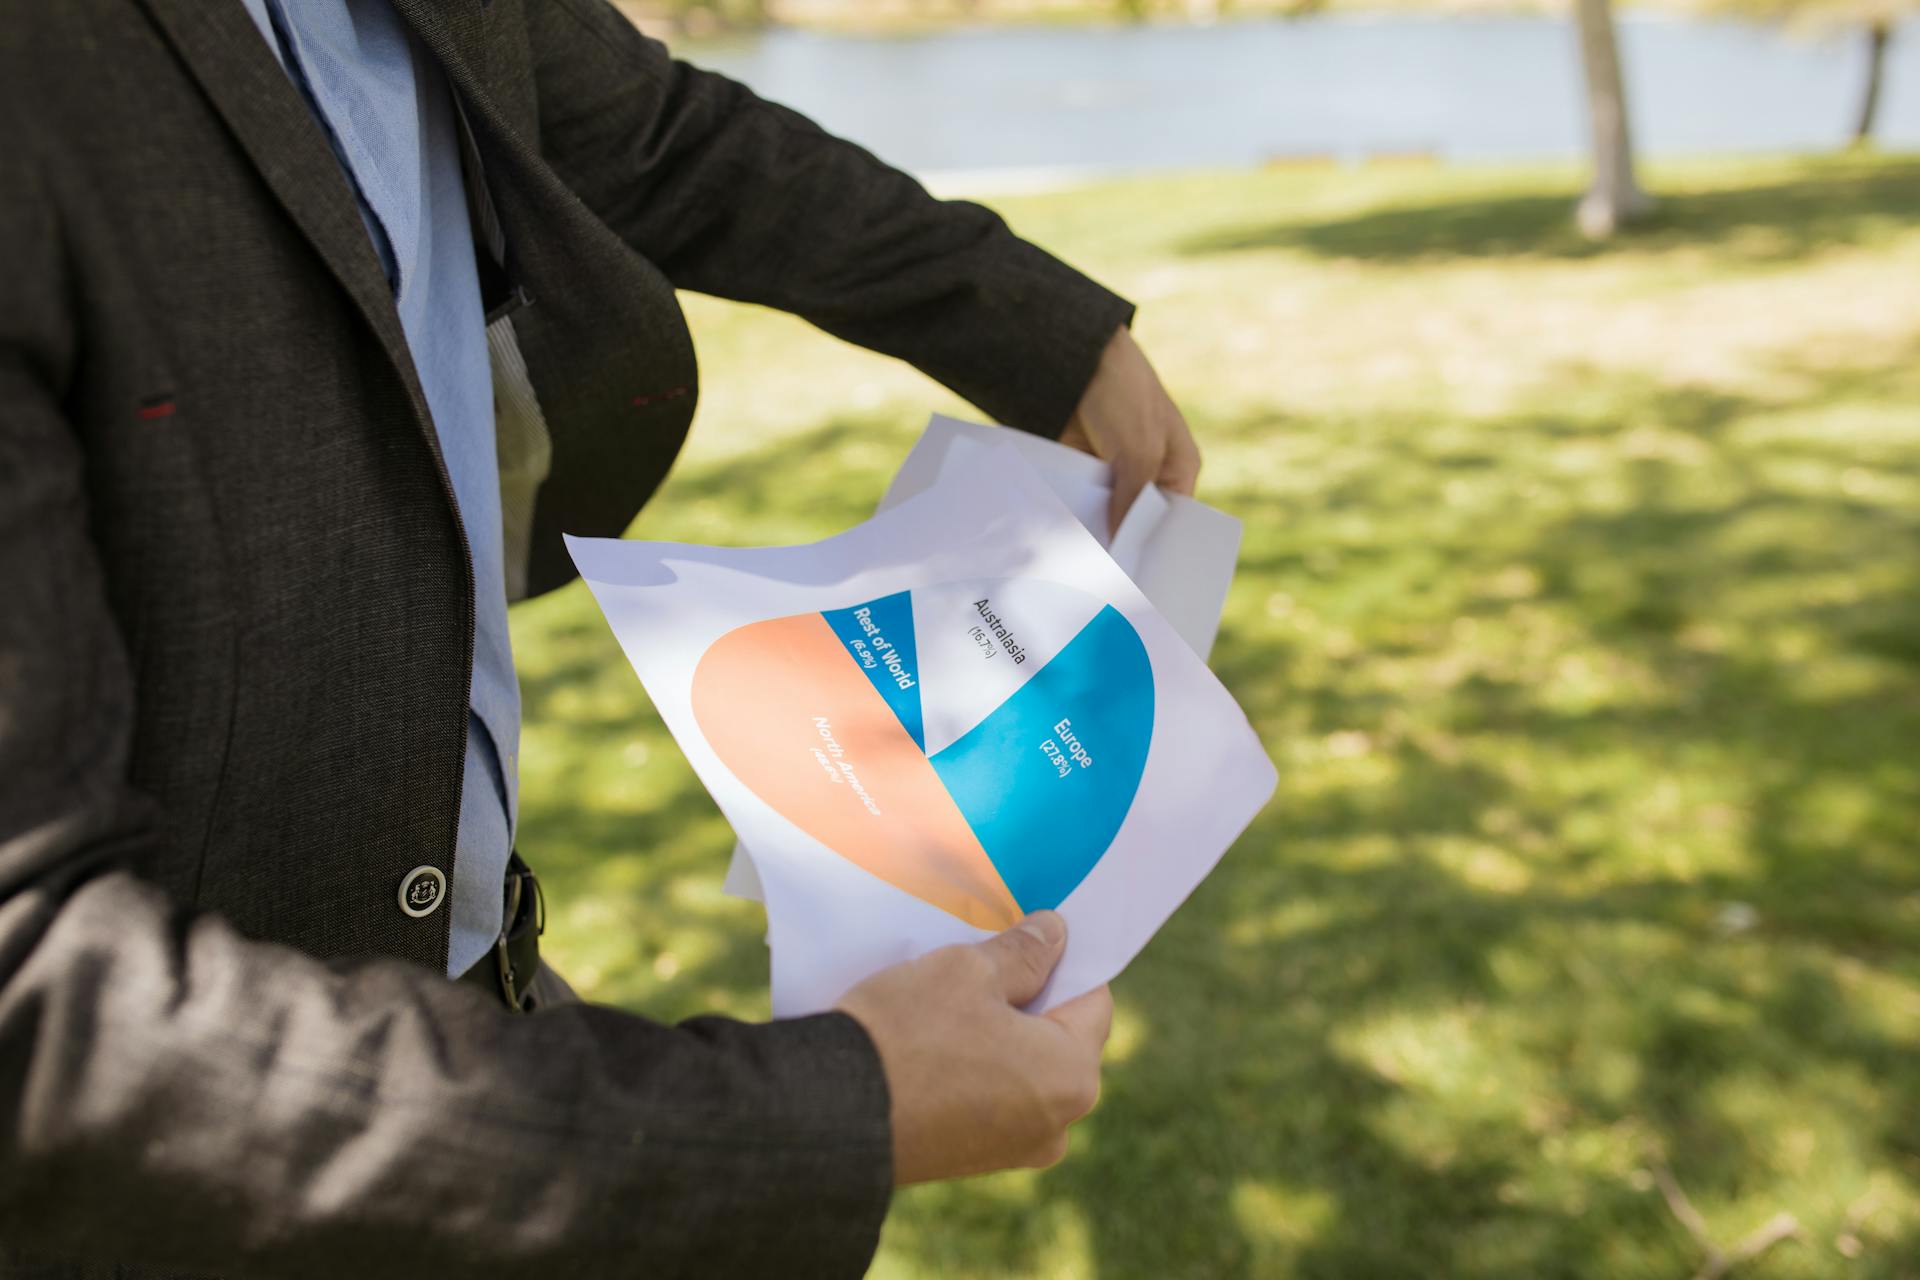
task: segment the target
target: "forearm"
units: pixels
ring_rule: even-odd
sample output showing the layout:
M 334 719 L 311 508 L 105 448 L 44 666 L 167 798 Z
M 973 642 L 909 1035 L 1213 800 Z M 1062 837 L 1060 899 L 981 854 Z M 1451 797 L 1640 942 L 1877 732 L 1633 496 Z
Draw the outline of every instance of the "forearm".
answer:
M 529 10 L 541 105 L 541 146 L 546 159 L 606 223 L 683 287 L 789 310 L 849 341 L 904 358 L 1009 424 L 1052 435 L 1063 429 L 1115 329 L 1131 320 L 1132 306 L 1063 263 L 1013 235 L 997 215 L 979 205 L 934 200 L 915 180 L 726 78 L 676 62 L 600 0 L 557 0 Z
M 625 1275 L 641 1260 L 656 1275 L 858 1275 L 865 1269 L 890 1187 L 885 1087 L 865 1034 L 841 1016 L 754 1027 L 714 1019 L 666 1029 L 613 1010 L 577 1005 L 518 1019 L 424 970 L 393 962 L 343 968 L 243 939 L 216 918 L 187 916 L 129 874 L 91 878 L 64 898 L 36 887 L 13 895 L 0 913 L 9 965 L 0 996 L 0 1105 L 14 1123 L 0 1128 L 0 1235 L 17 1247 L 265 1276 Z

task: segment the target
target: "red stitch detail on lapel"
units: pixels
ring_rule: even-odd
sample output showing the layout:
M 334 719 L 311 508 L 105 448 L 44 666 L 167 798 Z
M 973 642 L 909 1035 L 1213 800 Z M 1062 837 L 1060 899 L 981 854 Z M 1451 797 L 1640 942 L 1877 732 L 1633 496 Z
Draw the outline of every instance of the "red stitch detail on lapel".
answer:
M 636 396 L 631 402 L 638 407 L 643 407 L 653 403 L 666 401 L 682 397 L 688 393 L 689 388 L 685 386 L 679 386 L 657 394 Z
M 136 417 L 142 421 L 150 421 L 169 417 L 175 413 L 177 404 L 171 399 L 144 402 L 136 409 Z

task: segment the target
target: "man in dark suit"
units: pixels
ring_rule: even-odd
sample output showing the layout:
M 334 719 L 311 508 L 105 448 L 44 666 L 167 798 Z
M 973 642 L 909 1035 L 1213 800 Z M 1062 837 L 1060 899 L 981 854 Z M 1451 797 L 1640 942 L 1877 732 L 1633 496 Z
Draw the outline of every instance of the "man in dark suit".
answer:
M 1059 1159 L 1068 1125 L 1091 1106 L 1110 1005 L 1101 991 L 1040 1018 L 1021 1013 L 1064 945 L 1057 916 L 877 974 L 829 1014 L 754 1026 L 710 1017 L 671 1027 L 574 1001 L 537 963 L 538 887 L 512 851 L 518 718 L 504 605 L 568 580 L 560 532 L 617 535 L 658 483 L 686 433 L 697 382 L 675 286 L 769 304 L 916 365 L 1016 428 L 1064 436 L 1114 462 L 1116 514 L 1150 480 L 1189 490 L 1199 461 L 1181 419 L 1127 334 L 1128 304 L 1008 232 L 986 209 L 932 200 L 911 180 L 728 81 L 678 64 L 596 0 L 0 0 L 0 1020 L 0 1276 L 857 1275 L 868 1263 L 893 1184 Z

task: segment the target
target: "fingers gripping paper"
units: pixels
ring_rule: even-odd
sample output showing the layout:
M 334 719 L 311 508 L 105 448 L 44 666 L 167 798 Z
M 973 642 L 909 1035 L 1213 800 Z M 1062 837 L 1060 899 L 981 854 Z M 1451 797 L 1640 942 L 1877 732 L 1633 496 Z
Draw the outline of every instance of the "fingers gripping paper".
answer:
M 668 726 L 754 858 L 767 905 L 776 1015 L 823 1009 L 870 972 L 944 944 L 980 939 L 1038 908 L 1058 908 L 1070 923 L 1070 947 L 1039 1003 L 1044 1008 L 1112 979 L 1205 875 L 1272 792 L 1275 772 L 1231 696 L 1079 522 L 1011 449 L 958 441 L 932 485 L 842 535 L 805 547 L 731 549 L 570 537 L 569 550 Z

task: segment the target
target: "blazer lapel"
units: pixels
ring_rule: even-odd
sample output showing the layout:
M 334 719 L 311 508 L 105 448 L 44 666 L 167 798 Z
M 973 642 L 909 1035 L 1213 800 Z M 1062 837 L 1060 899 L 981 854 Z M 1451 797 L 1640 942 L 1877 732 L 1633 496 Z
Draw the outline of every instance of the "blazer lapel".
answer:
M 275 195 L 354 302 L 402 378 L 420 430 L 438 458 L 438 442 L 386 278 L 360 216 L 357 199 L 317 121 L 238 0 L 142 0 Z
M 392 0 L 394 8 L 449 71 L 450 77 L 471 83 L 484 78 L 487 67 L 487 39 L 491 0 Z

